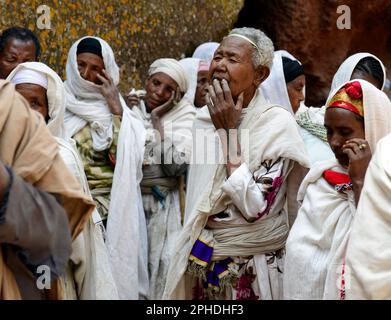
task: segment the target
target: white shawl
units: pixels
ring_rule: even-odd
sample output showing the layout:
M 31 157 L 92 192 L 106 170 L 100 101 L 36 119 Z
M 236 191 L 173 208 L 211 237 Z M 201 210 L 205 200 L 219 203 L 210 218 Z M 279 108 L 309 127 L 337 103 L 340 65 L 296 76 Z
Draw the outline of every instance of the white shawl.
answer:
M 357 53 L 348 57 L 340 66 L 333 78 L 332 83 L 330 90 L 330 93 L 334 91 L 338 87 L 339 87 L 344 83 L 348 82 L 351 78 L 354 70 L 359 62 L 363 59 L 369 57 L 373 58 L 379 62 L 383 71 L 383 81 L 382 85 L 381 90 L 383 90 L 385 84 L 386 78 L 386 70 L 384 65 L 381 60 L 372 54 L 363 52 L 364 53 Z
M 147 296 L 149 289 L 147 273 L 146 227 L 141 195 L 139 184 L 142 178 L 142 166 L 145 138 L 145 130 L 143 124 L 139 121 L 120 96 L 123 112 L 117 147 L 116 160 L 107 225 L 106 245 L 108 249 L 114 277 L 117 286 L 120 299 L 137 299 L 141 296 Z M 78 44 L 84 37 L 73 44 L 70 50 L 66 67 L 67 73 L 67 80 L 65 84 L 67 99 L 65 122 L 66 133 L 70 138 L 89 123 L 93 142 L 93 148 L 97 151 L 105 150 L 109 148 L 112 142 L 113 133 L 112 116 L 105 99 L 99 91 L 99 86 L 85 80 L 80 76 L 77 66 L 76 53 Z M 119 69 L 115 61 L 113 51 L 105 41 L 95 37 L 100 42 L 105 69 L 113 80 L 116 86 L 119 81 Z
M 194 107 L 184 98 L 161 118 L 163 128 L 165 137 L 162 137 L 173 144 L 178 152 L 183 153 L 184 157 L 182 158 L 183 162 L 189 163 L 190 159 L 192 144 L 192 131 L 191 131 L 196 111 Z M 154 153 L 151 155 L 149 151 L 153 149 L 155 150 L 159 150 L 158 146 L 161 142 L 166 143 L 157 136 L 157 131 L 153 129 L 151 118 L 151 114 L 147 112 L 145 104 L 143 100 L 140 100 L 140 103 L 132 109 L 143 122 L 146 130 L 146 139 L 145 139 L 147 148 L 145 151 L 145 160 L 150 164 L 160 164 L 160 153 Z
M 105 99 L 100 92 L 99 86 L 82 78 L 78 70 L 77 61 L 77 47 L 80 41 L 87 37 L 83 37 L 74 43 L 70 49 L 66 66 L 67 79 L 64 84 L 65 86 L 67 101 L 65 117 L 65 126 L 67 137 L 72 137 L 88 124 L 90 125 L 94 151 L 100 151 L 105 150 L 111 145 L 113 137 L 112 118 L 112 114 L 107 104 Z M 102 49 L 102 53 L 105 69 L 113 80 L 114 84 L 117 86 L 119 82 L 119 69 L 115 61 L 113 52 L 109 45 L 103 40 L 96 37 L 92 37 L 100 42 Z
M 267 104 L 258 90 L 249 105 L 243 112 L 243 117 L 239 128 L 240 134 L 248 134 L 249 138 L 246 143 L 242 140 L 242 154 L 251 171 L 255 172 L 264 160 L 283 158 L 290 159 L 308 168 L 307 157 L 293 117 L 280 106 Z M 182 297 L 179 289 L 183 284 L 189 256 L 192 246 L 203 230 L 209 216 L 223 211 L 231 202 L 228 196 L 223 193 L 222 186 L 226 177 L 225 166 L 221 161 L 206 165 L 199 165 L 191 174 L 189 180 L 197 179 L 191 186 L 198 186 L 200 189 L 188 189 L 189 193 L 195 192 L 199 195 L 193 198 L 193 205 L 190 209 L 189 217 L 178 240 L 175 252 L 171 262 L 164 295 L 165 299 Z M 207 149 L 216 151 L 220 149 L 213 149 L 216 142 L 221 148 L 220 141 L 212 122 L 204 106 L 205 112 L 200 113 L 195 123 L 195 127 L 207 130 L 210 134 L 206 142 L 202 139 L 195 142 L 201 146 L 200 151 L 204 150 L 204 145 Z M 270 232 L 279 226 L 277 222 L 278 214 L 271 214 L 271 220 L 264 223 L 272 225 L 274 220 L 274 226 L 269 228 Z M 281 223 L 288 225 L 287 216 L 286 221 Z
M 178 62 L 182 65 L 186 72 L 188 83 L 188 88 L 185 94 L 184 98 L 187 99 L 190 104 L 194 105 L 194 101 L 197 87 L 197 83 L 199 64 L 201 60 L 196 58 L 185 58 L 181 60 Z
M 192 57 L 195 58 L 208 61 L 210 64 L 213 59 L 214 54 L 216 50 L 219 46 L 220 44 L 216 42 L 207 42 L 198 46 L 195 50 Z
M 360 198 L 355 218 L 351 228 L 350 237 L 347 247 L 346 256 L 346 299 L 391 299 L 391 183 L 391 133 L 378 142 L 377 150 L 372 159 L 367 171 L 364 186 Z
M 355 210 L 354 196 L 353 191 L 342 193 L 335 191 L 322 176 L 323 172 L 328 169 L 346 173 L 335 160 L 326 160 L 313 167 L 306 177 L 301 185 L 298 196 L 298 201 L 302 202 L 299 212 L 290 232 L 286 245 L 286 251 L 283 284 L 284 299 L 322 299 L 324 295 L 326 279 L 329 273 L 337 271 L 331 268 L 334 262 L 342 261 L 343 247 L 346 241 L 348 232 Z

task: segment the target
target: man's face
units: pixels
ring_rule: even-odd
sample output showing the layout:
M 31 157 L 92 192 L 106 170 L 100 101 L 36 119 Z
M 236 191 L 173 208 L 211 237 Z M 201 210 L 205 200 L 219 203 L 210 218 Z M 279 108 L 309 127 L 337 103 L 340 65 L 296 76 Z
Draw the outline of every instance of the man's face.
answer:
M 89 81 L 98 85 L 101 85 L 102 83 L 97 76 L 97 74 L 102 75 L 102 71 L 104 68 L 104 63 L 102 58 L 95 54 L 91 53 L 81 53 L 77 55 L 77 60 L 78 70 L 81 77 L 87 81 Z
M 0 79 L 5 79 L 11 72 L 18 65 L 24 62 L 36 61 L 36 49 L 35 45 L 33 41 L 25 41 L 13 38 L 9 38 L 2 52 L 0 52 Z
M 209 84 L 213 83 L 213 80 L 216 79 L 220 81 L 224 79 L 228 82 L 233 98 L 237 98 L 241 92 L 247 92 L 248 90 L 252 90 L 257 87 L 256 80 L 257 75 L 252 62 L 252 54 L 254 49 L 250 43 L 243 39 L 236 37 L 226 37 L 221 43 L 215 52 L 209 71 Z

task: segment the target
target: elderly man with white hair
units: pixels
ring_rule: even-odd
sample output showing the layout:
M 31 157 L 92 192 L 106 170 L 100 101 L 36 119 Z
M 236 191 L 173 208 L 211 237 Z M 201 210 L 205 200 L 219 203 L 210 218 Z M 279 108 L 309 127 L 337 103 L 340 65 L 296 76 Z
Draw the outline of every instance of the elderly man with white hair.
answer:
M 164 294 L 165 299 L 281 299 L 282 266 L 285 242 L 289 231 L 288 216 L 284 206 L 290 176 L 295 163 L 308 167 L 304 144 L 299 135 L 295 121 L 291 114 L 281 106 L 267 103 L 258 88 L 269 74 L 273 58 L 273 43 L 263 32 L 252 28 L 233 29 L 222 41 L 214 54 L 209 73 L 208 103 L 196 117 L 194 130 L 202 130 L 203 138 L 194 137 L 193 162 L 187 192 L 194 194 L 187 203 L 188 218 L 177 244 L 171 263 Z M 214 154 L 206 154 L 209 160 L 205 163 L 200 155 L 205 150 Z M 219 159 L 212 164 L 211 158 Z

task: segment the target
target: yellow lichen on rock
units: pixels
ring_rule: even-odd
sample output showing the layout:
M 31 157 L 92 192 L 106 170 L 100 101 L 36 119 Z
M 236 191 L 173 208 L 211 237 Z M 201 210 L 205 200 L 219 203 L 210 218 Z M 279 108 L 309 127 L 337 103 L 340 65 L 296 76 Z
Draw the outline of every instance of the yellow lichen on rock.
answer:
M 200 44 L 207 41 L 220 41 L 232 26 L 243 4 L 244 0 L 139 0 L 83 0 L 75 1 L 65 0 L 61 1 L 55 0 L 38 1 L 34 0 L 0 0 L 0 29 L 16 26 L 28 27 L 37 34 L 41 42 L 42 50 L 41 60 L 46 63 L 65 78 L 65 67 L 68 51 L 73 42 L 82 36 L 91 35 L 99 36 L 106 40 L 113 48 L 121 71 L 120 89 L 126 92 L 129 88 L 142 86 L 148 66 L 157 58 L 166 57 L 180 58 L 191 55 L 195 48 Z M 36 22 L 40 15 L 36 12 L 38 7 L 44 4 L 50 8 L 51 26 L 50 30 L 39 29 Z

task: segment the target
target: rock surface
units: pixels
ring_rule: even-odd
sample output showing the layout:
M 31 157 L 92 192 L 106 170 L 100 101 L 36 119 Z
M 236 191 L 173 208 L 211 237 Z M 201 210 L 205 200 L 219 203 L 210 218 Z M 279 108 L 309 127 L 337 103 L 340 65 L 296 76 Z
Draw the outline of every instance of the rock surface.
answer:
M 328 93 L 332 78 L 342 61 L 351 54 L 365 51 L 375 54 L 384 62 L 387 68 L 391 70 L 391 0 L 374 0 L 370 1 L 348 0 L 246 0 L 243 8 L 240 13 L 235 26 L 247 26 L 256 27 L 264 31 L 274 42 L 276 49 L 284 49 L 290 52 L 303 63 L 307 77 L 306 94 L 306 104 L 319 106 L 323 104 Z M 341 30 L 337 28 L 337 20 L 343 13 L 336 13 L 339 5 L 348 5 L 351 11 L 351 29 Z
M 42 53 L 41 60 L 58 72 L 61 76 L 65 77 L 65 65 L 68 51 L 73 42 L 84 35 L 95 35 L 103 38 L 111 45 L 116 56 L 117 62 L 121 70 L 121 82 L 120 86 L 123 92 L 134 86 L 139 87 L 143 84 L 148 67 L 155 59 L 163 57 L 180 58 L 191 55 L 196 47 L 200 44 L 207 41 L 219 41 L 232 27 L 243 4 L 244 0 L 191 0 L 82 0 L 74 1 L 48 0 L 44 1 L 32 0 L 0 0 L 0 30 L 16 25 L 30 28 L 38 35 L 42 45 Z M 50 7 L 51 26 L 49 30 L 40 30 L 36 24 L 37 20 L 42 14 L 37 13 L 37 9 L 42 3 Z

